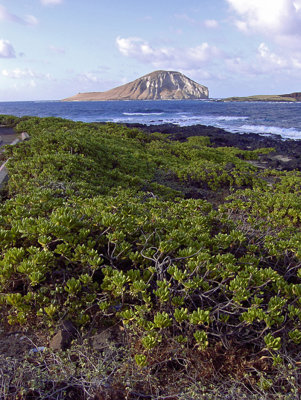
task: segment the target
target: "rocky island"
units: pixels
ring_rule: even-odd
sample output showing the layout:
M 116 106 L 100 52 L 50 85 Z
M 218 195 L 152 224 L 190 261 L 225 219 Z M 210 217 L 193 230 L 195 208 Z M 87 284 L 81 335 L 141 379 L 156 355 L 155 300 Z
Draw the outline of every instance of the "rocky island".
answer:
M 284 102 L 292 102 L 301 101 L 301 92 L 294 92 L 294 93 L 278 95 L 259 95 L 240 97 L 231 97 L 223 99 L 223 101 L 239 101 L 237 102 L 247 101 L 251 102 L 253 101 Z
M 62 101 L 97 101 L 120 100 L 173 100 L 196 99 L 207 99 L 209 95 L 208 88 L 192 80 L 181 73 L 180 72 L 159 70 L 143 76 L 131 82 L 104 92 L 97 92 L 79 93 L 76 95 L 65 99 Z

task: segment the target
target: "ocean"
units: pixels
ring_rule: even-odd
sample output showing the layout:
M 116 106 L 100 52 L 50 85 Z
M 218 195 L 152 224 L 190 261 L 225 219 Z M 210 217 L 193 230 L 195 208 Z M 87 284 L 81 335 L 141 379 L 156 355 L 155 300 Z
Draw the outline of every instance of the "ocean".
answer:
M 277 103 L 273 102 L 225 102 L 209 99 L 211 100 L 136 101 L 75 102 L 43 101 L 9 102 L 0 102 L 0 114 L 5 114 L 19 116 L 27 115 L 45 117 L 49 116 L 66 118 L 77 121 L 90 122 L 114 122 L 150 124 L 158 124 L 171 123 L 183 126 L 187 126 L 199 124 L 222 128 L 233 133 L 241 134 L 246 133 L 256 133 L 264 135 L 279 135 L 284 139 L 301 140 L 301 102 L 288 103 L 284 102 Z

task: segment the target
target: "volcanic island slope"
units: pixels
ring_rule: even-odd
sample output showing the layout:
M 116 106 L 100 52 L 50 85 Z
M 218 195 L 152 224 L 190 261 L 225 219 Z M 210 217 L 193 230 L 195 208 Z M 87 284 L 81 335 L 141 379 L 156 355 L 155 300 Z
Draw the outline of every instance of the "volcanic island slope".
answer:
M 179 72 L 173 71 L 167 71 L 159 70 L 143 76 L 131 82 L 104 92 L 97 92 L 79 93 L 76 95 L 62 100 L 65 101 L 97 101 L 120 100 L 173 100 L 196 99 L 207 99 L 209 95 L 208 88 L 192 80 Z

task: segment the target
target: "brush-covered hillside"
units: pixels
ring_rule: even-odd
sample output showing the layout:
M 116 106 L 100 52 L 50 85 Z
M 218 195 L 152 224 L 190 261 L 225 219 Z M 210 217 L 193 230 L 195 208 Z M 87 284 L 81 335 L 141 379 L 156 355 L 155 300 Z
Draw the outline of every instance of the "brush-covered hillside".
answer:
M 255 161 L 273 149 L 249 151 L 228 147 L 212 147 L 207 137 L 189 137 L 185 142 L 171 141 L 167 135 L 156 133 L 148 134 L 116 124 L 89 124 L 54 118 L 23 117 L 9 119 L 17 132 L 27 131 L 31 140 L 7 147 L 1 159 L 8 159 L 9 181 L 2 190 L 0 208 L 0 303 L 3 332 L 34 330 L 53 335 L 61 320 L 69 320 L 77 329 L 75 342 L 67 352 L 56 353 L 46 350 L 25 362 L 1 359 L 0 366 L 9 363 L 11 374 L 5 390 L 20 399 L 31 393 L 37 398 L 128 399 L 297 399 L 300 393 L 301 287 L 301 172 L 257 168 Z M 123 337 L 123 345 L 112 350 L 104 349 L 95 353 L 84 340 L 90 335 L 119 327 Z M 19 368 L 30 372 L 30 378 L 15 379 L 21 373 Z M 2 115 L 0 123 L 5 125 L 9 118 Z M 35 387 L 30 385 L 34 375 Z

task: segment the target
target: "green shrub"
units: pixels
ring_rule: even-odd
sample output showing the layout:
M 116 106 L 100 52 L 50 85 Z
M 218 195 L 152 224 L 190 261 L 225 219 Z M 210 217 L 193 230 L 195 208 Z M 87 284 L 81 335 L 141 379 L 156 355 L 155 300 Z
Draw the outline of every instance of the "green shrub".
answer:
M 185 143 L 171 142 L 162 135 L 149 135 L 114 124 L 103 125 L 78 123 L 57 118 L 28 118 L 19 122 L 16 129 L 30 133 L 31 140 L 6 149 L 9 171 L 8 196 L 0 205 L 0 301 L 3 318 L 14 324 L 54 327 L 61 318 L 69 318 L 83 329 L 98 320 L 123 324 L 130 336 L 136 364 L 142 368 L 165 351 L 167 344 L 172 342 L 179 353 L 195 348 L 199 354 L 211 350 L 220 342 L 226 347 L 231 343 L 250 347 L 252 353 L 263 352 L 281 364 L 284 354 L 296 357 L 300 343 L 300 297 L 301 293 L 300 272 L 300 207 L 301 176 L 299 172 L 260 171 L 244 161 L 271 150 L 248 152 L 230 148 L 211 148 L 208 139 L 191 138 Z M 183 193 L 168 186 L 172 179 L 181 181 L 183 186 L 193 184 L 215 191 L 226 189 L 233 194 L 217 209 L 204 199 L 183 199 Z M 264 179 L 272 176 L 275 182 L 271 188 Z M 157 178 L 165 175 L 170 177 L 169 183 Z M 269 390 L 267 381 L 262 380 L 262 388 Z

